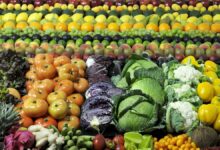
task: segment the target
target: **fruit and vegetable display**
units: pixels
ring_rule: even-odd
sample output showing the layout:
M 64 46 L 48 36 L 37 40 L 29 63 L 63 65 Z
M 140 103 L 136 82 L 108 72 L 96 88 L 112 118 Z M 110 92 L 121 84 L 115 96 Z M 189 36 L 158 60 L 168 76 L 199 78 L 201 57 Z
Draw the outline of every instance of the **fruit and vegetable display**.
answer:
M 185 1 L 175 0 L 116 0 L 112 1 L 108 0 L 46 0 L 0 0 L 0 149 L 5 150 L 153 150 L 220 150 L 220 33 L 220 0 L 189 0 Z

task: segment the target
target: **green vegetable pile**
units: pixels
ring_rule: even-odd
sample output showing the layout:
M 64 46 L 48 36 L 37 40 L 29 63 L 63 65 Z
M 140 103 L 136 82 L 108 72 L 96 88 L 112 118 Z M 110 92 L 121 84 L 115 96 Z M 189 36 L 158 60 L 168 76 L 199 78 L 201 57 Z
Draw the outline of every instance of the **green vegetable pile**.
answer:
M 62 131 L 61 134 L 63 137 L 64 135 L 65 144 L 64 142 L 63 149 L 66 150 L 71 150 L 82 149 L 80 150 L 92 149 L 93 147 L 93 136 L 86 135 L 82 135 L 82 131 L 81 130 L 77 130 L 73 128 L 68 128 L 70 127 L 65 126 Z

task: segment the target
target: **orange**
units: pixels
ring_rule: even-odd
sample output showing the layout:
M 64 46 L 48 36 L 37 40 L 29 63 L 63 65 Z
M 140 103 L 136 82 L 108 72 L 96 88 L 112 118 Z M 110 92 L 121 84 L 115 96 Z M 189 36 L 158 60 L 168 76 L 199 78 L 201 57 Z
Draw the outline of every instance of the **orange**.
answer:
M 68 24 L 68 31 L 71 32 L 73 30 L 80 30 L 80 24 L 79 24 L 75 22 L 72 22 Z
M 211 31 L 216 33 L 220 33 L 220 23 L 215 23 L 211 25 Z
M 15 28 L 15 23 L 12 21 L 8 21 L 4 23 L 3 28 Z
M 94 30 L 102 30 L 106 28 L 106 27 L 105 23 L 96 23 L 94 26 Z
M 88 31 L 89 32 L 93 31 L 93 27 L 94 28 L 92 24 L 90 23 L 83 23 L 81 26 L 81 30 L 84 31 Z
M 111 23 L 108 25 L 108 29 L 111 31 L 119 31 L 119 25 L 116 23 Z
M 47 22 L 43 24 L 43 31 L 50 30 L 54 30 L 54 24 L 51 22 Z
M 157 32 L 159 29 L 157 25 L 153 23 L 149 23 L 148 25 L 147 23 L 146 30 L 152 30 Z
M 198 25 L 198 30 L 203 31 L 203 32 L 206 31 L 210 31 L 210 25 L 207 23 L 202 23 Z
M 184 28 L 185 31 L 196 30 L 197 28 L 197 26 L 195 24 L 191 23 L 187 23 Z
M 166 23 L 161 23 L 159 26 L 159 31 L 166 31 L 170 30 L 170 26 Z
M 40 30 L 42 29 L 41 24 L 38 22 L 30 22 L 29 25 L 32 29 L 33 28 Z
M 132 28 L 132 24 L 128 23 L 124 22 L 126 23 L 122 23 L 120 26 L 120 30 L 121 32 L 129 30 Z
M 134 29 L 144 29 L 145 27 L 146 26 L 142 23 L 135 23 L 133 26 Z
M 172 24 L 172 29 L 176 29 L 183 30 L 183 26 L 178 22 L 176 22 Z
M 18 22 L 16 26 L 17 29 L 23 29 L 29 26 L 28 25 L 26 22 Z
M 56 30 L 61 31 L 67 31 L 68 27 L 67 24 L 59 22 L 59 23 L 56 24 Z

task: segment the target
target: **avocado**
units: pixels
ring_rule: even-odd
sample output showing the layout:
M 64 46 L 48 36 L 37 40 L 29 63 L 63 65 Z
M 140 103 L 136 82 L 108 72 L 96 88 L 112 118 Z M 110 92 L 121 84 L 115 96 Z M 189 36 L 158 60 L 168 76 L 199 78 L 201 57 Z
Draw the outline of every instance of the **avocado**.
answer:
M 119 14 L 117 11 L 113 10 L 112 9 L 109 13 L 109 16 L 117 16 L 118 18 Z
M 71 39 L 71 36 L 69 34 L 65 34 L 62 36 L 62 40 L 67 41 Z
M 74 11 L 74 15 L 76 13 L 79 13 L 84 15 L 84 11 L 82 10 L 77 9 L 77 10 Z
M 41 36 L 39 34 L 35 34 L 32 36 L 32 40 L 36 40 L 35 39 L 41 40 Z
M 96 14 L 94 11 L 90 10 L 88 11 L 86 11 L 85 15 L 88 16 L 95 16 Z
M 153 10 L 147 10 L 143 12 L 143 15 L 148 16 L 152 15 L 154 13 Z
M 63 9 L 63 14 L 66 14 L 72 16 L 73 14 L 73 12 L 69 9 L 65 9 L 64 11 Z
M 163 8 L 159 7 L 158 7 L 155 12 L 157 15 L 162 16 L 165 12 L 165 10 Z
M 106 41 L 110 42 L 112 41 L 112 37 L 110 36 L 106 36 L 105 35 L 104 40 L 108 40 Z
M 108 17 L 108 13 L 104 10 L 100 10 L 97 14 L 97 17 L 99 15 L 103 15 L 107 17 Z
M 21 37 L 22 40 L 26 40 L 24 39 L 29 38 L 28 34 L 23 34 Z
M 123 38 L 122 37 L 122 36 L 117 34 L 118 35 L 116 35 L 113 37 L 113 41 L 118 41 Z
M 180 9 L 178 13 L 181 14 L 188 14 L 188 10 L 186 9 Z
M 93 36 L 93 40 L 97 40 L 102 41 L 103 40 L 103 36 L 99 34 L 97 34 Z
M 193 16 L 198 17 L 200 16 L 200 11 L 194 10 L 193 10 L 189 12 L 189 16 Z
M 51 39 L 50 35 L 46 34 L 43 36 L 42 35 L 42 40 L 45 41 L 50 41 L 52 38 Z
M 13 34 L 10 38 L 15 41 L 16 40 L 19 38 L 19 35 L 15 34 Z
M 120 12 L 120 16 L 129 15 L 130 15 L 130 12 L 127 10 L 123 10 Z
M 75 41 L 81 37 L 77 36 L 73 36 L 72 39 L 73 40 Z
M 87 35 L 83 37 L 83 41 L 85 42 L 88 41 L 92 41 L 94 39 L 89 35 Z
M 131 13 L 132 16 L 136 16 L 137 15 L 143 14 L 143 12 L 141 10 L 137 9 L 138 10 L 133 10 Z
M 62 37 L 56 36 L 54 36 L 53 39 L 54 40 L 57 42 L 62 39 L 60 38 Z

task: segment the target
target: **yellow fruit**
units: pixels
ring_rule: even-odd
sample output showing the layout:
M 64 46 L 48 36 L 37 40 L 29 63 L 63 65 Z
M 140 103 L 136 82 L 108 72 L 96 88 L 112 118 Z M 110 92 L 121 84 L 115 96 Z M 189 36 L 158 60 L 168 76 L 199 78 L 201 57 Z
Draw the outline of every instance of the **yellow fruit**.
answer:
M 203 15 L 202 18 L 203 22 L 207 22 L 211 23 L 213 19 L 214 18 L 210 15 L 206 14 L 207 15 Z
M 217 64 L 215 62 L 208 60 L 207 60 L 204 65 L 205 69 L 205 71 L 210 71 L 217 72 L 218 68 Z
M 14 5 L 15 10 L 20 10 L 21 6 L 20 4 L 15 4 L 15 7 Z
M 172 29 L 176 29 L 183 30 L 183 27 L 181 23 L 177 22 L 176 22 L 172 24 Z
M 0 8 L 4 10 L 7 8 L 7 4 L 3 2 L 3 3 L 0 4 Z
M 111 5 L 111 10 L 116 10 L 117 7 L 114 5 L 112 7 Z
M 118 24 L 116 23 L 111 23 L 109 24 L 108 25 L 108 29 L 111 31 L 119 31 L 119 29 L 120 29 Z
M 204 75 L 208 77 L 212 82 L 216 79 L 218 78 L 218 77 L 216 73 L 212 71 L 206 71 L 208 72 L 204 72 Z
M 123 10 L 123 7 L 121 6 L 117 6 L 116 10 L 120 12 L 121 11 Z
M 131 18 L 131 16 L 127 15 L 122 15 L 124 16 L 120 17 L 120 20 L 124 23 L 129 22 Z
M 183 9 L 187 9 L 188 7 L 188 5 L 187 4 L 183 4 L 182 7 Z
M 42 31 L 50 30 L 54 30 L 54 24 L 51 22 L 47 22 L 45 24 L 44 22 L 42 29 L 44 30 Z
M 184 28 L 185 31 L 196 30 L 197 28 L 197 26 L 195 24 L 191 23 L 187 23 Z
M 73 10 L 74 10 L 74 5 L 72 4 L 68 4 L 68 9 Z
M 2 19 L 4 22 L 11 21 L 15 21 L 16 19 L 16 14 L 12 13 L 7 13 L 3 15 Z
M 50 8 L 49 4 L 45 4 L 43 5 L 44 9 L 49 9 Z
M 144 20 L 145 18 L 145 16 L 143 15 L 136 15 L 134 18 L 136 22 L 140 22 Z
M 106 20 L 106 16 L 104 15 L 98 15 L 95 19 L 97 23 L 104 23 Z
M 83 23 L 81 26 L 81 30 L 84 31 L 90 32 L 93 31 L 93 25 L 90 23 Z
M 80 25 L 79 24 L 75 22 L 72 22 L 68 24 L 68 31 L 71 32 L 73 30 L 80 30 Z
M 15 28 L 16 27 L 14 22 L 12 21 L 8 21 L 4 23 L 3 28 Z
M 144 29 L 145 27 L 146 26 L 142 23 L 135 23 L 133 26 L 134 29 Z
M 103 10 L 108 11 L 109 10 L 109 6 L 107 5 L 103 5 Z
M 75 22 L 77 22 L 81 19 L 83 18 L 83 14 L 79 13 L 77 13 L 72 16 L 72 20 Z
M 189 12 L 190 11 L 194 10 L 194 8 L 191 4 L 188 8 Z
M 215 92 L 213 85 L 208 82 L 201 82 L 203 83 L 199 83 L 197 87 L 197 93 L 199 97 L 204 101 L 202 102 L 210 102 L 214 96 Z
M 33 10 L 34 8 L 33 4 L 28 4 L 27 8 L 29 9 L 27 10 Z M 49 6 L 49 5 L 48 4 L 48 6 Z
M 7 9 L 9 10 L 13 10 L 14 9 L 14 5 L 10 3 L 7 5 Z
M 197 3 L 196 6 L 198 8 L 202 8 L 203 6 L 204 5 L 200 2 L 201 3 Z
M 155 7 L 151 4 L 148 4 L 147 7 L 148 10 L 151 10 Z
M 40 28 L 42 28 L 40 23 L 38 22 L 30 22 L 29 25 L 29 27 L 34 28 L 40 30 L 42 29 Z
M 21 10 L 26 11 L 27 9 L 27 4 L 22 4 L 21 9 Z
M 159 31 L 166 31 L 170 30 L 170 26 L 166 23 L 163 23 L 159 25 Z
M 66 23 L 70 17 L 70 16 L 66 14 L 62 14 L 59 18 L 59 20 L 58 18 L 59 22 L 64 23 Z
M 216 9 L 212 6 L 209 6 L 208 9 L 208 11 L 212 11 L 211 12 L 215 10 Z
M 85 16 L 84 19 L 84 21 L 88 23 L 92 23 L 94 20 L 95 19 L 94 16 Z
M 61 4 L 59 3 L 55 3 L 54 7 L 56 8 L 60 8 L 61 6 Z
M 102 30 L 106 29 L 106 27 L 105 23 L 96 23 L 94 26 L 94 30 Z
M 27 23 L 22 21 L 23 22 L 18 22 L 16 26 L 17 29 L 24 29 L 29 26 L 28 25 Z
M 146 30 L 152 30 L 158 32 L 159 29 L 157 25 L 153 23 L 149 23 L 148 25 L 147 23 Z
M 62 10 L 66 10 L 68 8 L 66 4 L 62 4 L 61 7 Z
M 122 23 L 120 26 L 120 30 L 121 32 L 129 30 L 132 28 L 132 24 L 128 23 Z
M 145 5 L 141 5 L 140 8 L 142 11 L 146 11 L 147 10 L 147 6 Z
M 59 31 L 67 31 L 68 27 L 66 23 L 59 22 L 58 24 L 57 22 L 55 29 Z
M 175 11 L 179 11 L 181 7 L 177 4 L 172 4 L 172 9 Z
M 211 25 L 211 31 L 216 33 L 220 33 L 220 23 L 215 23 Z
M 91 9 L 89 5 L 86 5 L 83 7 L 84 11 L 89 11 Z
M 210 25 L 207 23 L 202 23 L 198 25 L 198 30 L 203 31 L 201 32 L 206 32 L 210 31 Z
M 16 18 L 16 22 L 25 21 L 29 20 L 28 19 L 28 14 L 24 12 L 23 12 L 19 14 L 18 14 Z

